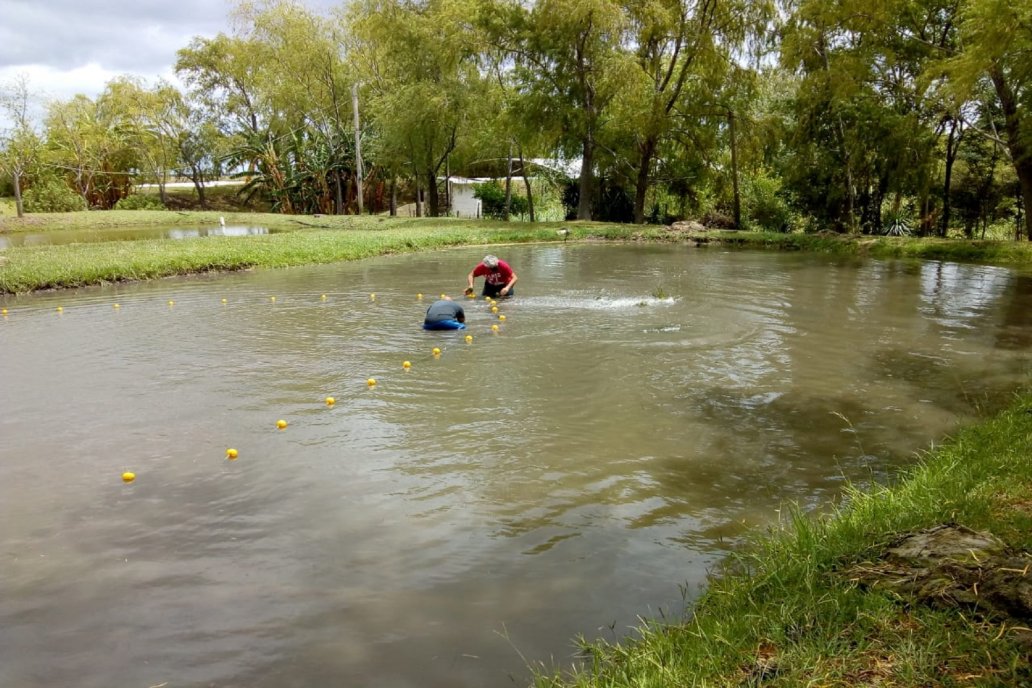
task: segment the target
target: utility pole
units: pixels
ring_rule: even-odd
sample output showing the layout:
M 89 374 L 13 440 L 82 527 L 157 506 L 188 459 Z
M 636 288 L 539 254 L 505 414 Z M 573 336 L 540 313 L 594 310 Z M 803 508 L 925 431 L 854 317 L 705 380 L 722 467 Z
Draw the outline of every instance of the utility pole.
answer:
M 360 124 L 358 90 L 358 85 L 356 82 L 352 87 L 353 118 L 355 142 L 356 176 L 356 188 L 358 211 L 359 216 L 363 213 L 363 177 L 364 177 L 360 138 Z

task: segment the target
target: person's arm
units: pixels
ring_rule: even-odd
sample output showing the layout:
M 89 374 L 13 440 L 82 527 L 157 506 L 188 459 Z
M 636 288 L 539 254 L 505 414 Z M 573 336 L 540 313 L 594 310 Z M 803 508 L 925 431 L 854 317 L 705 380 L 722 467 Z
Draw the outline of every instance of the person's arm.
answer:
M 511 277 L 507 283 L 500 291 L 500 295 L 504 296 L 508 294 L 511 289 L 518 279 L 515 271 L 511 271 Z
M 472 271 L 469 274 L 467 279 L 468 283 L 467 287 L 468 291 L 473 289 L 476 267 L 476 265 Z

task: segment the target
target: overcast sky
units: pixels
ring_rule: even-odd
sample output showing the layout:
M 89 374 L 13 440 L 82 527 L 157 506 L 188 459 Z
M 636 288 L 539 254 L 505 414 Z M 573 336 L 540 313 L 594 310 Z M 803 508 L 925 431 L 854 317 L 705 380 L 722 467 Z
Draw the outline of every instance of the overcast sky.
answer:
M 0 0 L 0 86 L 21 75 L 27 76 L 30 89 L 42 102 L 55 99 L 66 100 L 79 92 L 95 98 L 111 78 L 126 74 L 141 76 L 151 85 L 160 77 L 172 80 L 177 50 L 186 46 L 194 36 L 212 37 L 220 32 L 231 33 L 229 14 L 237 3 L 233 0 Z M 302 4 L 323 13 L 337 2 L 331 0 L 305 0 Z M 0 128 L 4 124 L 0 114 Z

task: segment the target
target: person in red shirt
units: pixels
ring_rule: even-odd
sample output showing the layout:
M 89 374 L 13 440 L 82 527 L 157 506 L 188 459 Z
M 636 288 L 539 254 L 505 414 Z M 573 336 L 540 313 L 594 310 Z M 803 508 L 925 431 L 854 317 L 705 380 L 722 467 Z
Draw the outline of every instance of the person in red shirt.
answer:
M 465 292 L 468 296 L 473 293 L 474 278 L 481 276 L 485 277 L 483 296 L 488 297 L 506 297 L 514 295 L 513 285 L 517 282 L 517 275 L 507 263 L 492 255 L 488 255 L 468 274 L 468 286 Z

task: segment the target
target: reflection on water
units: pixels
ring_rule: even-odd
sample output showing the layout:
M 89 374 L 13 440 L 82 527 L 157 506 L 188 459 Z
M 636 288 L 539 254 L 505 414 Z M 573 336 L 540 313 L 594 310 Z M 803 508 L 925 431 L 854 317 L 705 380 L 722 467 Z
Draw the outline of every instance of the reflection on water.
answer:
M 468 332 L 425 332 L 420 327 L 426 306 L 415 294 L 458 293 L 481 252 L 467 249 L 316 267 L 164 281 L 6 299 L 0 337 L 5 366 L 0 376 L 0 685 L 476 686 L 527 683 L 525 661 L 570 662 L 574 635 L 620 637 L 642 617 L 678 616 L 682 586 L 694 597 L 711 566 L 747 532 L 771 523 L 786 500 L 817 507 L 838 495 L 844 483 L 883 479 L 928 445 L 995 404 L 1028 378 L 1030 323 L 1031 283 L 1004 269 L 932 263 L 838 262 L 812 256 L 724 252 L 677 247 L 563 245 L 498 249 L 520 274 L 519 297 L 500 303 L 503 322 L 481 301 L 467 303 Z M 118 476 L 128 468 L 139 476 L 127 487 Z M 227 446 L 240 450 L 236 462 L 224 459 Z
M 0 249 L 18 246 L 25 246 L 143 240 L 150 239 L 183 239 L 220 236 L 249 236 L 283 232 L 294 230 L 270 229 L 265 227 L 228 225 L 212 227 L 142 227 L 48 231 L 48 232 L 15 232 L 0 234 Z

